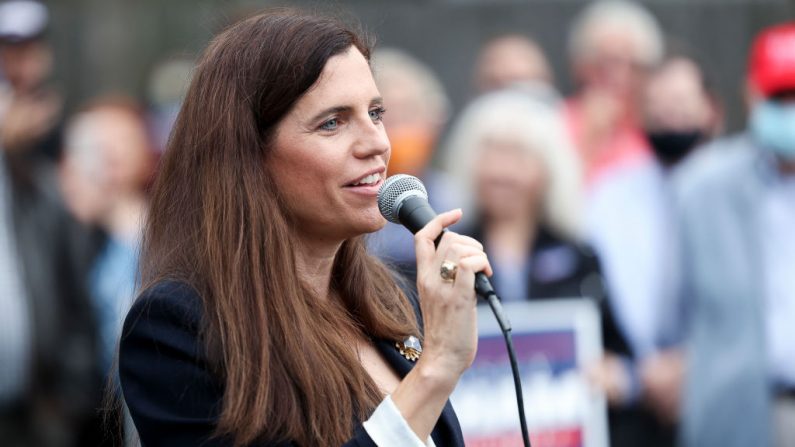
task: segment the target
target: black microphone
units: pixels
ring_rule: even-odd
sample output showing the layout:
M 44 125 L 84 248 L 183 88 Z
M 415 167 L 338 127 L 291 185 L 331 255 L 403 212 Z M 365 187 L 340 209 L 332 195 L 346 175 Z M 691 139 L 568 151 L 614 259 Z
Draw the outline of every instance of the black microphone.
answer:
M 397 174 L 388 178 L 380 188 L 378 194 L 378 203 L 380 212 L 388 221 L 403 225 L 413 233 L 416 233 L 428 224 L 437 214 L 429 204 L 427 192 L 422 182 L 416 177 L 404 174 Z M 478 272 L 475 277 L 475 291 L 482 298 L 488 301 L 494 310 L 502 330 L 510 330 L 511 326 L 500 305 L 496 294 L 487 276 L 482 272 Z M 444 232 L 435 241 L 437 247 Z

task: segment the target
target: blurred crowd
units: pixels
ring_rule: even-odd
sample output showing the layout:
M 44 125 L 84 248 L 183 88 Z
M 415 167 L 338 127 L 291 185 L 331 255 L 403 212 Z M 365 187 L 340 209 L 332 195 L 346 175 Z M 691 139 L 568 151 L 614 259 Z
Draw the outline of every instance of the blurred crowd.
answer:
M 494 268 L 493 283 L 504 301 L 592 299 L 601 310 L 605 356 L 582 372 L 593 386 L 607 396 L 611 446 L 795 446 L 795 262 L 795 21 L 767 28 L 757 35 L 748 58 L 744 96 L 749 114 L 745 131 L 724 136 L 722 105 L 697 57 L 667 43 L 658 20 L 638 3 L 612 0 L 589 2 L 568 27 L 568 61 L 577 88 L 569 98 L 558 93 L 558 80 L 541 46 L 523 34 L 505 34 L 483 43 L 471 73 L 472 101 L 455 114 L 442 84 L 428 65 L 398 48 L 377 48 L 371 63 L 387 108 L 384 122 L 393 148 L 388 172 L 416 175 L 424 182 L 436 210 L 462 207 L 466 218 L 454 229 L 482 240 Z M 104 428 L 103 392 L 113 380 L 114 353 L 123 317 L 136 292 L 137 252 L 147 205 L 147 191 L 189 77 L 191 62 L 174 58 L 154 69 L 146 98 L 103 94 L 65 115 L 64 94 L 53 80 L 54 58 L 48 38 L 49 12 L 43 4 L 30 0 L 0 2 L 0 368 L 0 446 L 46 446 L 120 445 L 122 434 Z M 372 251 L 410 279 L 415 275 L 412 235 L 392 223 L 368 239 Z

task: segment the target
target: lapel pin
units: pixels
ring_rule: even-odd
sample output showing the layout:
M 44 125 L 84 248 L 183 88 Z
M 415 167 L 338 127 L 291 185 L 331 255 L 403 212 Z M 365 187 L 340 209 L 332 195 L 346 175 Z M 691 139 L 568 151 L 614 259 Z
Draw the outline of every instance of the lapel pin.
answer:
M 414 336 L 409 336 L 403 341 L 395 344 L 401 355 L 405 357 L 408 360 L 415 362 L 420 356 L 422 352 L 422 348 L 420 342 L 418 338 Z

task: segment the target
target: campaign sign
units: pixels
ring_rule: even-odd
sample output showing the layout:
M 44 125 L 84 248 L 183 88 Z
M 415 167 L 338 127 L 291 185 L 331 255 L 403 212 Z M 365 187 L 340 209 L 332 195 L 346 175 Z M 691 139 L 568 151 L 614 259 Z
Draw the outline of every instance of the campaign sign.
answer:
M 582 367 L 598 360 L 602 355 L 600 323 L 598 308 L 590 300 L 576 299 L 555 300 L 514 303 L 505 303 L 504 307 L 513 327 L 512 335 L 522 382 L 526 415 L 533 447 L 607 447 L 608 441 L 606 407 L 604 396 L 596 392 L 588 385 L 582 372 Z M 478 352 L 472 367 L 464 374 L 451 398 L 461 424 L 467 447 L 510 447 L 522 445 L 515 391 L 509 360 L 503 337 L 489 307 L 483 306 L 478 308 L 479 334 Z

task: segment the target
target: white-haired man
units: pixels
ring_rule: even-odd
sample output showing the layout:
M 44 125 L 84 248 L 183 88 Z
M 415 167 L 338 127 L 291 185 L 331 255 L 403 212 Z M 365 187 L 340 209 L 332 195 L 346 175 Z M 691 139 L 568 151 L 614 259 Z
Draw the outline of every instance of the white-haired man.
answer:
M 594 3 L 583 11 L 572 26 L 569 42 L 569 54 L 577 88 L 576 94 L 567 102 L 566 115 L 572 135 L 585 164 L 587 181 L 594 184 L 614 170 L 648 160 L 651 152 L 641 132 L 637 105 L 646 73 L 662 59 L 664 46 L 661 31 L 654 17 L 639 5 L 624 1 L 602 1 Z

